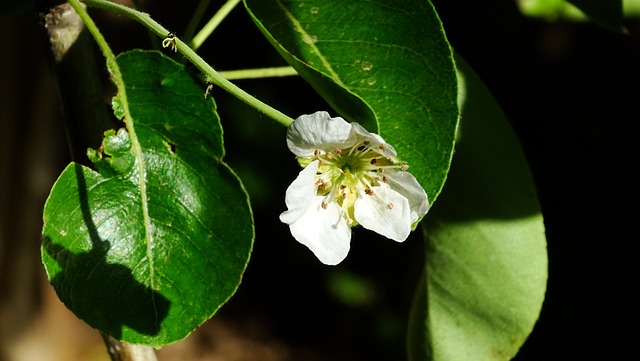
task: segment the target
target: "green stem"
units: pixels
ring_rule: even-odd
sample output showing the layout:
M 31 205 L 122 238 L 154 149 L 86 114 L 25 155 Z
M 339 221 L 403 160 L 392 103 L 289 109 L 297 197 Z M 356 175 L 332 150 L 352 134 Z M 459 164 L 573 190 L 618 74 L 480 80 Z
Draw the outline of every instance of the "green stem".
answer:
M 194 50 L 197 50 L 202 44 L 206 40 L 222 21 L 230 12 L 241 0 L 228 0 L 199 32 L 196 34 L 191 42 L 191 45 Z
M 195 32 L 196 28 L 200 22 L 203 16 L 211 1 L 212 0 L 201 0 L 196 8 L 196 9 L 185 30 L 183 37 L 184 41 L 188 43 L 192 43 L 193 36 Z
M 197 68 L 204 74 L 209 82 L 218 86 L 264 114 L 285 126 L 289 126 L 294 120 L 276 109 L 262 102 L 238 87 L 225 78 L 216 71 L 179 38 L 175 37 L 175 43 L 177 51 L 181 53 Z M 108 10 L 129 18 L 139 23 L 147 28 L 161 38 L 166 38 L 170 32 L 146 14 L 119 4 L 104 0 L 83 0 L 86 5 Z
M 222 71 L 218 72 L 228 80 L 241 79 L 251 79 L 272 77 L 276 77 L 293 76 L 298 75 L 297 71 L 293 67 L 287 66 L 282 67 L 263 68 L 249 69 L 236 70 Z
M 144 160 L 142 148 L 136 134 L 127 99 L 126 90 L 122 76 L 114 54 L 108 45 L 105 39 L 79 0 L 68 0 L 68 2 L 75 10 L 83 21 L 87 28 L 94 38 L 106 60 L 107 67 L 111 75 L 112 80 L 117 87 L 118 97 L 121 103 L 123 112 L 123 120 L 128 132 L 132 147 L 132 151 L 136 158 L 138 170 L 139 182 L 139 188 L 141 196 L 142 215 L 144 220 L 147 244 L 147 249 L 149 262 L 152 262 L 153 258 L 150 254 L 151 248 L 153 241 L 153 235 L 149 213 L 147 197 Z M 155 290 L 153 269 L 154 271 L 153 263 L 150 263 L 150 270 L 151 288 Z

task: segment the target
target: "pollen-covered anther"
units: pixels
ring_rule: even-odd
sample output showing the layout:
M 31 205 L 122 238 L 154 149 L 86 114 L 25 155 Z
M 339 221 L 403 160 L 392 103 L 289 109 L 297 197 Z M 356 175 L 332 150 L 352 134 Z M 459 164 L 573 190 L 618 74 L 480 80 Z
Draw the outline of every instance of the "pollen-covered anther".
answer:
M 370 162 L 371 165 L 372 163 L 372 165 L 377 163 L 377 158 L 372 158 Z
M 382 150 L 385 148 L 384 145 L 385 144 L 379 144 L 378 147 L 381 151 Z
M 374 191 L 372 189 L 368 188 L 364 190 L 365 194 L 369 195 L 370 196 L 374 195 Z
M 343 199 L 346 199 L 347 196 L 346 193 L 343 193 L 339 196 Z
M 384 175 L 381 179 L 383 183 L 387 183 L 388 181 L 387 177 L 385 176 Z
M 331 158 L 332 160 L 334 156 L 332 152 L 327 152 L 326 157 L 331 160 Z
M 403 170 L 401 171 L 405 171 L 408 170 L 409 166 L 410 165 L 404 164 L 406 165 L 402 165 L 401 169 Z
M 387 206 L 388 209 L 393 209 L 394 207 L 393 203 L 388 203 Z
M 324 209 L 326 209 L 328 205 L 327 204 L 327 203 L 323 201 L 321 204 L 321 208 Z
M 378 172 L 380 173 L 384 172 L 384 168 L 380 167 L 382 168 L 378 168 Z
M 341 149 L 336 149 L 335 153 L 339 155 L 341 155 L 343 152 L 343 150 Z

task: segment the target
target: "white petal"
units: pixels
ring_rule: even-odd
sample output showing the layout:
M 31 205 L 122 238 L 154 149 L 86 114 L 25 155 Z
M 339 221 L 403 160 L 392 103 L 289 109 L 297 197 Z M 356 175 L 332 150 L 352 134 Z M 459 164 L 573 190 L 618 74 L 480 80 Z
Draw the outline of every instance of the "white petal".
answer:
M 354 216 L 357 222 L 365 228 L 376 232 L 386 237 L 399 242 L 404 241 L 408 236 L 411 230 L 410 208 L 408 199 L 386 185 L 371 188 L 373 195 L 366 194 L 363 190 L 359 192 L 358 197 L 354 204 Z
M 375 150 L 382 155 L 388 158 L 393 158 L 397 157 L 397 153 L 393 147 L 385 142 L 383 138 L 377 134 L 368 132 L 364 127 L 357 123 L 351 123 L 353 132 L 360 142 L 365 140 L 369 142 L 372 148 L 378 148 Z
M 400 171 L 387 174 L 388 183 L 391 187 L 393 189 L 408 199 L 411 212 L 411 223 L 415 222 L 422 217 L 428 212 L 430 206 L 429 204 L 428 197 L 423 187 L 421 186 L 413 175 L 404 171 Z
M 315 160 L 308 165 L 301 171 L 300 171 L 298 176 L 286 190 L 285 200 L 288 210 L 282 213 L 280 216 L 281 222 L 289 224 L 294 223 L 304 213 L 309 202 L 316 196 L 315 181 L 316 173 L 318 169 L 319 161 Z
M 303 115 L 299 117 L 288 127 L 287 134 L 287 144 L 292 153 L 299 157 L 309 157 L 313 156 L 315 150 L 332 151 L 349 147 L 356 143 L 356 137 L 351 131 L 352 125 L 339 117 L 331 118 L 328 112 L 320 111 L 309 115 Z
M 339 264 L 346 256 L 350 247 L 351 230 L 346 221 L 341 215 L 340 207 L 335 203 L 328 203 L 326 208 L 322 208 L 323 196 L 317 196 L 315 186 L 315 175 L 318 168 L 319 161 L 315 160 L 302 170 L 286 191 L 285 202 L 288 209 L 280 215 L 280 221 L 289 224 L 291 232 L 295 239 L 309 248 L 322 263 L 329 265 Z
M 325 197 L 317 196 L 310 201 L 304 204 L 305 208 L 303 213 L 292 223 L 290 223 L 290 230 L 295 239 L 309 248 L 322 263 L 329 265 L 336 265 L 346 258 L 350 247 L 351 230 L 346 221 L 341 215 L 340 207 L 335 203 L 331 203 L 327 204 L 326 208 L 322 208 L 322 203 Z

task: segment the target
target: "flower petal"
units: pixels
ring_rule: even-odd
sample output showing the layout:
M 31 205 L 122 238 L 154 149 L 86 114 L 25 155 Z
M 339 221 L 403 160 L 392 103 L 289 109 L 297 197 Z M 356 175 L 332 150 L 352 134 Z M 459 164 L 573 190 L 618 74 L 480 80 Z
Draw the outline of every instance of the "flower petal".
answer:
M 285 200 L 288 210 L 284 212 L 280 215 L 280 219 L 284 223 L 290 224 L 296 221 L 304 212 L 310 201 L 316 196 L 315 181 L 315 176 L 318 169 L 319 161 L 316 160 L 312 162 L 300 172 L 298 176 L 286 190 Z
M 358 143 L 364 140 L 369 141 L 370 147 L 374 148 L 377 152 L 384 156 L 388 158 L 393 158 L 397 157 L 397 153 L 395 149 L 383 139 L 380 135 L 373 133 L 368 132 L 364 127 L 357 123 L 351 123 L 352 127 L 352 131 L 358 139 Z
M 400 242 L 404 241 L 408 236 L 411 230 L 410 208 L 408 199 L 392 189 L 387 185 L 383 185 L 370 188 L 373 193 L 368 194 L 363 190 L 358 193 L 358 197 L 354 204 L 354 216 L 357 222 L 366 228 L 393 240 Z
M 300 157 L 312 157 L 315 150 L 322 150 L 327 152 L 350 147 L 357 141 L 356 137 L 351 131 L 352 125 L 340 117 L 332 118 L 326 111 L 321 111 L 308 115 L 303 115 L 299 117 L 288 127 L 287 134 L 287 144 L 291 152 Z
M 309 248 L 322 263 L 329 265 L 336 265 L 346 258 L 350 247 L 351 230 L 346 221 L 341 215 L 340 207 L 335 203 L 331 203 L 327 204 L 326 208 L 321 207 L 324 197 L 320 196 L 316 196 L 312 201 L 307 203 L 305 211 L 295 222 L 290 224 L 290 230 L 295 239 Z
M 424 189 L 413 175 L 404 171 L 400 171 L 387 174 L 388 183 L 392 189 L 401 194 L 408 199 L 410 209 L 411 213 L 410 218 L 412 224 L 425 215 L 428 211 L 430 207 L 427 194 Z
M 318 167 L 319 161 L 315 160 L 302 170 L 286 191 L 285 202 L 288 209 L 280 215 L 280 220 L 284 223 L 289 224 L 291 233 L 297 241 L 307 246 L 322 263 L 329 265 L 339 264 L 346 256 L 350 247 L 351 230 L 346 221 L 341 215 L 340 207 L 335 202 L 327 204 L 325 209 L 321 206 L 325 197 L 316 195 L 315 182 L 315 177 Z

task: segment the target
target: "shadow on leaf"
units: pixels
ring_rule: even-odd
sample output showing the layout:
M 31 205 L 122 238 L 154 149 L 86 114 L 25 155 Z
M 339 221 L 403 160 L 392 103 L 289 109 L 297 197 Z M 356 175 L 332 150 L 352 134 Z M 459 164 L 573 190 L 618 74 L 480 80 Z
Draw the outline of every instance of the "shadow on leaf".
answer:
M 76 164 L 75 169 L 78 182 L 79 199 L 84 221 L 91 239 L 92 247 L 90 251 L 81 253 L 74 253 L 61 245 L 54 243 L 51 238 L 45 235 L 43 242 L 44 251 L 60 265 L 61 269 L 50 281 L 62 302 L 80 318 L 93 327 L 120 340 L 123 338 L 123 331 L 126 327 L 140 334 L 151 336 L 159 334 L 162 322 L 168 313 L 170 302 L 158 292 L 136 280 L 131 270 L 127 266 L 107 262 L 106 256 L 115 240 L 102 239 L 99 235 L 92 219 L 87 198 L 87 189 L 81 165 Z
M 540 209 L 535 188 L 528 164 L 517 137 L 504 114 L 493 97 L 480 78 L 462 58 L 456 57 L 459 74 L 462 80 L 460 84 L 462 90 L 460 130 L 450 172 L 442 193 L 430 216 L 453 222 L 464 222 L 490 219 L 501 220 L 510 220 L 523 219 L 540 214 Z

